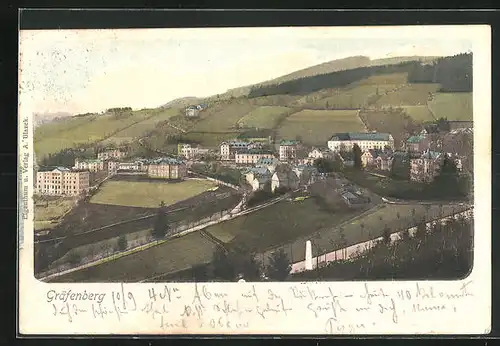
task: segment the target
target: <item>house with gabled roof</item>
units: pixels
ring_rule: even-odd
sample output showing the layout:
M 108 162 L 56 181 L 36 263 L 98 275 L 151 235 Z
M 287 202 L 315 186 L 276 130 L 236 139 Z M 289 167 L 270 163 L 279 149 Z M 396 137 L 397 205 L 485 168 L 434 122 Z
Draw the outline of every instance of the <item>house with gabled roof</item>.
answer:
M 411 136 L 406 140 L 406 150 L 408 150 L 411 152 L 417 153 L 421 153 L 428 149 L 431 143 L 430 137 L 426 134 L 422 134 Z
M 296 190 L 299 186 L 300 180 L 297 176 L 295 172 L 290 167 L 285 165 L 280 165 L 282 166 L 278 166 L 271 179 L 271 188 L 272 192 L 279 188 L 286 188 L 292 190 Z
M 443 153 L 427 150 L 419 157 L 410 159 L 410 180 L 418 182 L 429 183 L 433 181 L 435 177 L 439 174 L 442 164 L 444 157 Z

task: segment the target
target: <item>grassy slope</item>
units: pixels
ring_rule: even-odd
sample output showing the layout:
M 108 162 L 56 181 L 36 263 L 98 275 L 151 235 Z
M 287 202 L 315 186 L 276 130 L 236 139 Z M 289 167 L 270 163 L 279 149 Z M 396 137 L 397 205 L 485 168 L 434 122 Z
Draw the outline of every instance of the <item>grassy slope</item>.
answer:
M 253 110 L 239 120 L 238 123 L 241 127 L 253 127 L 261 129 L 271 129 L 275 127 L 282 114 L 290 110 L 291 109 L 286 107 L 272 106 L 262 106 Z
M 178 114 L 179 111 L 175 109 L 160 109 L 158 110 L 152 110 L 153 116 L 121 131 L 104 141 L 104 143 L 114 143 L 118 144 L 125 141 L 131 141 L 142 136 L 146 133 L 156 128 L 158 123 L 169 120 L 172 117 Z
M 161 274 L 183 269 L 187 269 L 196 264 L 201 263 L 207 263 L 211 261 L 215 246 L 212 242 L 201 236 L 198 231 L 182 237 L 170 240 L 162 244 L 137 253 L 120 258 L 116 260 L 78 271 L 65 275 L 54 280 L 51 282 L 125 282 L 129 281 L 136 282 Z
M 216 185 L 207 181 L 195 180 L 188 180 L 177 183 L 170 183 L 162 181 L 154 182 L 140 182 L 110 181 L 105 183 L 101 188 L 97 194 L 92 197 L 91 203 L 98 204 L 109 204 L 135 207 L 156 208 L 163 200 L 167 206 L 199 194 Z
M 433 100 L 428 102 L 429 108 L 433 113 L 435 118 L 445 117 L 449 120 L 456 120 L 473 121 L 473 106 L 472 93 L 436 93 Z
M 342 212 L 334 213 L 321 209 L 312 198 L 299 202 L 281 202 L 251 214 L 209 227 L 206 230 L 217 238 L 226 243 L 231 243 L 242 244 L 250 248 L 260 251 L 283 244 L 303 235 L 310 234 L 320 229 L 332 226 L 350 217 L 354 216 L 357 212 Z
M 332 133 L 337 132 L 364 131 L 364 127 L 355 110 L 304 110 L 288 117 L 280 126 L 278 130 L 278 137 L 282 139 L 295 139 L 299 136 L 302 137 L 303 142 L 309 145 L 325 145 Z

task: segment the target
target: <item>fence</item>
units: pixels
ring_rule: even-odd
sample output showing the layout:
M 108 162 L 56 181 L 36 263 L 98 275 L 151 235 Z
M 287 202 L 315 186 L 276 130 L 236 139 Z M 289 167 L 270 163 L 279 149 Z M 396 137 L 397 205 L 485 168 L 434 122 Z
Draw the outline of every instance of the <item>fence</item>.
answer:
M 101 246 L 99 253 L 90 253 L 83 257 L 75 264 L 65 263 L 41 273 L 34 275 L 39 279 L 44 281 L 54 277 L 62 275 L 106 262 L 111 261 L 130 254 L 141 251 L 153 246 L 158 245 L 173 238 L 189 233 L 198 229 L 205 228 L 222 220 L 229 219 L 236 211 L 237 207 L 226 210 L 217 212 L 208 217 L 192 222 L 181 221 L 170 225 L 170 229 L 165 239 L 157 240 L 150 235 L 134 239 L 134 240 L 127 242 L 127 248 L 121 251 L 116 248 L 117 242 L 117 238 L 110 238 L 89 246 Z
M 314 270 L 318 266 L 323 266 L 331 262 L 343 260 L 352 259 L 356 257 L 363 252 L 368 250 L 375 246 L 379 241 L 383 240 L 383 237 L 379 237 L 374 239 L 352 245 L 348 247 L 340 249 L 327 253 L 312 258 L 312 267 Z M 462 216 L 469 218 L 472 216 L 473 210 L 472 208 L 445 217 L 432 220 L 426 223 L 427 230 L 431 230 L 432 226 L 437 224 L 439 222 L 444 223 L 452 218 L 456 219 Z M 408 231 L 412 237 L 417 230 L 417 226 L 413 226 L 404 231 L 396 232 L 390 235 L 391 242 L 392 242 L 402 239 L 403 232 Z M 291 274 L 305 271 L 305 260 L 303 260 L 292 264 Z M 305 250 L 305 243 L 304 245 L 304 252 Z
M 216 183 L 222 185 L 238 190 L 240 189 L 240 187 L 223 181 L 218 179 L 216 179 L 206 175 L 193 171 L 189 171 L 187 172 L 201 177 L 203 177 L 202 178 Z

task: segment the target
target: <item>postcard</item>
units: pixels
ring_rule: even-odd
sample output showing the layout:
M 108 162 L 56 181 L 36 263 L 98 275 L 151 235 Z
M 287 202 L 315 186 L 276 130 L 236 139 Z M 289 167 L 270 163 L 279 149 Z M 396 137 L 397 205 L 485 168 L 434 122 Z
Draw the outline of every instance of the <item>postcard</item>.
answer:
M 485 334 L 491 330 L 491 162 L 491 88 L 490 27 L 483 25 L 447 26 L 313 27 L 63 30 L 21 30 L 19 38 L 19 331 L 20 335 L 270 334 L 361 335 L 398 334 Z

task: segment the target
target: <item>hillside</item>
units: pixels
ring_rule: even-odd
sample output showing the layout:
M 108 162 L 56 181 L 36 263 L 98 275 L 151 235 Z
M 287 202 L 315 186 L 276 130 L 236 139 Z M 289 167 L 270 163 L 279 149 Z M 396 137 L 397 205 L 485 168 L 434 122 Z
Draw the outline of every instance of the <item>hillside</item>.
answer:
M 113 110 L 100 114 L 84 114 L 41 125 L 35 130 L 35 151 L 39 161 L 68 149 L 79 149 L 73 156 L 91 152 L 95 146 L 124 145 L 129 147 L 133 155 L 154 155 L 154 151 L 176 153 L 177 143 L 181 142 L 198 144 L 215 150 L 221 141 L 234 138 L 256 130 L 266 130 L 275 139 L 302 139 L 307 145 L 324 145 L 331 132 L 356 131 L 368 131 L 391 132 L 398 146 L 403 138 L 420 128 L 419 124 L 443 117 L 453 120 L 472 120 L 472 54 L 461 54 L 456 56 L 435 59 L 431 57 L 405 57 L 370 60 L 365 57 L 353 57 L 315 66 L 251 87 L 248 96 L 239 97 L 218 95 L 203 99 L 189 97 L 177 99 L 160 108 L 134 111 L 125 107 L 117 113 Z M 187 118 L 182 110 L 186 105 L 204 102 L 209 106 L 196 117 Z M 422 64 L 421 61 L 432 61 L 432 64 Z M 359 66 L 353 68 L 341 70 L 350 66 Z M 363 63 L 371 66 L 359 67 Z M 61 161 L 51 160 L 54 164 Z

